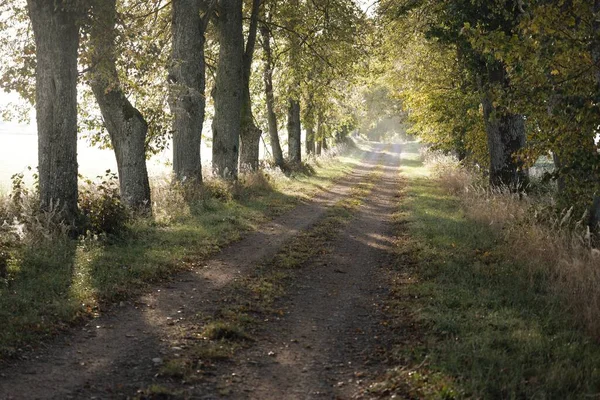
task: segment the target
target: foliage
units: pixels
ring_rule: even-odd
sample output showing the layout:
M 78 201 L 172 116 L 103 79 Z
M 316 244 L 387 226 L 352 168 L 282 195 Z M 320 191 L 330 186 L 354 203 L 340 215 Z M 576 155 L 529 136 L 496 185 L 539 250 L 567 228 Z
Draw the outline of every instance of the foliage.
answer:
M 541 157 L 553 156 L 557 169 L 546 178 L 558 181 L 557 204 L 558 209 L 574 207 L 579 215 L 589 207 L 600 188 L 600 160 L 596 137 L 600 119 L 598 109 L 599 77 L 597 64 L 600 54 L 599 27 L 593 1 L 538 0 L 527 3 L 513 0 L 438 2 L 423 0 L 385 0 L 380 3 L 378 21 L 383 37 L 383 49 L 379 57 L 388 70 L 387 81 L 409 115 L 413 132 L 438 149 L 450 151 L 480 166 L 486 166 L 488 155 L 483 114 L 480 106 L 484 92 L 491 96 L 496 112 L 510 112 L 526 116 L 527 146 L 514 156 L 530 167 Z M 502 71 L 502 79 L 493 79 L 492 71 Z
M 97 184 L 88 179 L 80 192 L 79 201 L 79 207 L 85 221 L 84 225 L 85 231 L 95 235 L 101 234 L 108 235 L 118 235 L 124 232 L 130 217 L 130 212 L 122 202 L 119 192 L 119 187 L 117 175 L 109 170 L 107 170 L 105 176 L 99 176 Z

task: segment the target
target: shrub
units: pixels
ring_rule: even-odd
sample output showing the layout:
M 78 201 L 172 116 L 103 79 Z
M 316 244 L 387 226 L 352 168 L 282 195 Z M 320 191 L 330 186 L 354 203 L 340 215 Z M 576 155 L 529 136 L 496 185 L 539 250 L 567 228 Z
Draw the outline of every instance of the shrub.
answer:
M 99 182 L 97 183 L 87 180 L 80 193 L 79 200 L 79 205 L 84 221 L 84 230 L 94 234 L 118 235 L 124 231 L 131 216 L 126 206 L 122 203 L 119 191 L 118 180 L 117 175 L 109 170 L 107 170 L 105 175 L 98 177 Z

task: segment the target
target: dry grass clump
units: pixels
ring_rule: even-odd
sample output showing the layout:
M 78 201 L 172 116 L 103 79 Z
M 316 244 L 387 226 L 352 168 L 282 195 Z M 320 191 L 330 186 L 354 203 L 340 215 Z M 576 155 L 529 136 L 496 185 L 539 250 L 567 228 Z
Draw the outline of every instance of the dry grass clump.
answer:
M 269 192 L 273 190 L 273 183 L 282 173 L 278 170 L 253 171 L 240 174 L 237 181 L 227 180 L 211 175 L 204 178 L 202 184 L 190 183 L 174 183 L 171 178 L 166 176 L 151 180 L 151 184 L 154 216 L 159 223 L 166 223 L 184 220 L 191 215 L 213 210 L 219 204 L 227 203 L 234 200 L 239 200 Z
M 475 174 L 471 173 L 465 168 L 461 166 L 456 157 L 444 153 L 439 151 L 431 151 L 421 147 L 421 157 L 425 164 L 429 166 L 435 177 L 439 178 L 439 181 L 446 190 L 451 193 L 457 195 L 465 191 L 470 189 L 479 182 Z
M 564 299 L 569 312 L 576 316 L 590 333 L 597 337 L 600 333 L 600 250 L 593 247 L 589 229 L 586 224 L 586 215 L 574 216 L 571 209 L 558 214 L 554 211 L 554 204 L 552 198 L 536 196 L 518 195 L 507 190 L 487 188 L 475 173 L 466 169 L 451 157 L 438 154 L 429 154 L 424 158 L 434 172 L 439 184 L 449 192 L 459 197 L 467 217 L 493 227 L 500 233 L 503 240 L 501 250 L 507 258 L 523 264 L 528 267 L 532 282 L 537 277 L 543 276 L 548 284 L 548 288 Z

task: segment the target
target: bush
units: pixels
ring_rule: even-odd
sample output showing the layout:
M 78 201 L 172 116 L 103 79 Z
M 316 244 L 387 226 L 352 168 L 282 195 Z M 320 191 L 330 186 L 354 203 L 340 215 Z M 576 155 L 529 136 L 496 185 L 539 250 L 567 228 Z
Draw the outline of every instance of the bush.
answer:
M 79 207 L 84 220 L 83 225 L 84 231 L 96 234 L 117 235 L 121 233 L 126 229 L 126 225 L 131 216 L 126 206 L 122 203 L 120 195 L 117 175 L 108 170 L 104 176 L 98 176 L 100 183 L 95 183 L 89 180 L 85 181 L 85 185 L 81 190 L 79 198 Z

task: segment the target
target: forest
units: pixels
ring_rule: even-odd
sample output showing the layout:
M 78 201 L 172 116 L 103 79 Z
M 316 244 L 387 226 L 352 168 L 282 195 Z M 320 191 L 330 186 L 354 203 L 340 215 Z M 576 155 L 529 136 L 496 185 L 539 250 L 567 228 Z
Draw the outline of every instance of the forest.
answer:
M 181 399 L 428 398 L 588 398 L 600 394 L 600 151 L 600 0 L 0 0 L 0 89 L 20 98 L 0 110 L 4 121 L 36 122 L 38 164 L 14 173 L 8 194 L 0 192 L 0 399 L 57 398 Z M 78 148 L 83 138 L 91 146 L 112 150 L 118 169 L 93 178 L 79 174 Z M 151 157 L 169 152 L 169 174 L 152 177 L 147 166 Z

